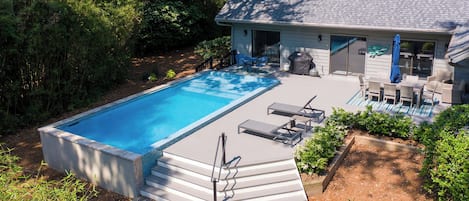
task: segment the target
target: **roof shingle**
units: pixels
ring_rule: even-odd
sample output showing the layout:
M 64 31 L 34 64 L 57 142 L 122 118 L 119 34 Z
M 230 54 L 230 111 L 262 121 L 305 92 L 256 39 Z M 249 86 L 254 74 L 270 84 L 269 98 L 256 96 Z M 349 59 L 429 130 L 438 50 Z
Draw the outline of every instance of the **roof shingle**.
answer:
M 257 23 L 280 24 L 293 24 L 309 26 L 363 28 L 389 30 L 401 30 L 429 32 L 449 32 L 457 25 L 465 23 L 469 20 L 469 0 L 229 0 L 214 19 L 219 22 L 238 22 Z

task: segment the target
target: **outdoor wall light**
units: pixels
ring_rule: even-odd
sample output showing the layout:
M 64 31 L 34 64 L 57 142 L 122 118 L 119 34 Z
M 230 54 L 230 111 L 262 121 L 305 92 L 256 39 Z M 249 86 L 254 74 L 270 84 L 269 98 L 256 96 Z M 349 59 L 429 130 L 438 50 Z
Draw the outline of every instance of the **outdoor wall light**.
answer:
M 247 36 L 248 32 L 245 28 L 244 32 L 244 36 Z
M 320 33 L 318 36 L 318 40 L 319 42 L 322 41 L 322 35 Z

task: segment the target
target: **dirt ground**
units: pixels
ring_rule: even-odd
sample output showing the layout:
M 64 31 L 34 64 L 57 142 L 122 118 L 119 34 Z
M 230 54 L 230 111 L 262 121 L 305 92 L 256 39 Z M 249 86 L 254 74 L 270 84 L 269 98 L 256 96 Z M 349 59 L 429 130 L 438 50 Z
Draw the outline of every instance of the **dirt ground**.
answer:
M 323 195 L 311 200 L 429 200 L 420 189 L 421 183 L 418 173 L 423 159 L 422 155 L 414 153 L 388 152 L 365 146 L 354 146 Z M 37 128 L 71 116 L 90 109 L 136 93 L 168 81 L 163 78 L 166 70 L 171 69 L 176 71 L 178 78 L 194 73 L 194 67 L 202 62 L 201 58 L 193 54 L 192 48 L 184 49 L 150 57 L 132 59 L 132 64 L 129 68 L 129 77 L 124 83 L 108 93 L 95 103 L 87 107 L 70 112 L 51 119 L 43 124 L 24 129 L 13 135 L 0 137 L 0 142 L 6 143 L 7 147 L 14 148 L 13 153 L 21 158 L 20 164 L 26 173 L 36 175 L 43 160 L 42 149 Z M 123 196 L 98 188 L 98 197 L 92 200 L 130 200 Z M 50 180 L 60 180 L 63 174 L 46 167 L 41 168 L 41 175 Z M 145 78 L 152 72 L 158 74 L 159 78 L 157 82 L 148 82 Z M 415 144 L 415 142 L 398 140 L 400 143 Z
M 309 198 L 310 201 L 314 200 L 329 201 L 337 200 L 346 201 L 361 200 L 359 201 L 370 200 L 394 200 L 403 201 L 426 200 L 433 200 L 422 190 L 422 180 L 418 175 L 424 158 L 422 154 L 416 152 L 402 151 L 387 151 L 383 149 L 372 146 L 355 144 L 351 149 L 329 184 L 325 192 L 320 196 L 313 198 Z M 411 141 L 388 139 L 389 140 L 406 144 L 411 144 L 416 143 Z
M 75 110 L 51 119 L 43 124 L 21 130 L 14 135 L 0 136 L 0 142 L 5 143 L 6 147 L 15 149 L 11 152 L 22 159 L 19 162 L 25 172 L 31 175 L 36 175 L 40 167 L 40 175 L 49 180 L 60 180 L 63 176 L 63 174 L 45 166 L 41 167 L 41 162 L 43 160 L 42 148 L 37 128 L 60 120 L 88 110 L 95 107 L 123 98 L 161 84 L 167 82 L 164 78 L 165 74 L 168 69 L 173 69 L 177 74 L 177 78 L 191 74 L 195 72 L 194 67 L 202 62 L 202 58 L 193 53 L 193 48 L 187 48 L 163 54 L 149 57 L 139 58 L 133 58 L 129 67 L 129 75 L 125 82 L 106 94 L 99 100 L 88 107 Z M 98 197 L 92 200 L 108 201 L 129 200 L 129 199 L 121 195 L 98 188 Z M 150 82 L 145 78 L 151 73 L 156 73 L 158 76 L 158 80 L 154 82 Z

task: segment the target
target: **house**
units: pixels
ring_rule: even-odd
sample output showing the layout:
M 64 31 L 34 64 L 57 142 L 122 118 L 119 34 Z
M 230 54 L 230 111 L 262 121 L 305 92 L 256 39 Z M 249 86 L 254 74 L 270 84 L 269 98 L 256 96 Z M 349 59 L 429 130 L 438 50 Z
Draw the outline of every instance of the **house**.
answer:
M 469 28 L 463 28 L 469 26 L 469 0 L 394 0 L 376 1 L 354 0 L 228 0 L 215 19 L 218 25 L 231 26 L 232 48 L 243 54 L 254 56 L 268 56 L 270 62 L 284 68 L 290 67 L 288 58 L 294 51 L 303 51 L 312 55 L 315 66 L 321 75 L 341 75 L 350 76 L 361 74 L 368 76 L 389 77 L 392 57 L 393 37 L 398 33 L 401 38 L 401 47 L 400 64 L 401 74 L 417 75 L 422 79 L 434 74 L 438 69 L 453 71 L 453 80 L 469 79 Z

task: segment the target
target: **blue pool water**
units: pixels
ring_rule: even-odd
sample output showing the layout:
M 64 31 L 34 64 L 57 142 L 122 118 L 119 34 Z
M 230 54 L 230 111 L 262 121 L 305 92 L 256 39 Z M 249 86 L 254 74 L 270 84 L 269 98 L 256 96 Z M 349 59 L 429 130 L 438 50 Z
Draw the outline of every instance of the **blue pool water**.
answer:
M 193 78 L 143 96 L 130 100 L 94 114 L 86 116 L 77 120 L 58 127 L 59 129 L 94 140 L 101 143 L 139 154 L 143 154 L 153 149 L 152 144 L 168 137 L 177 132 L 214 113 L 229 109 L 227 107 L 248 96 L 254 96 L 254 92 L 260 92 L 276 85 L 280 82 L 273 78 L 242 75 L 227 72 L 207 71 Z

